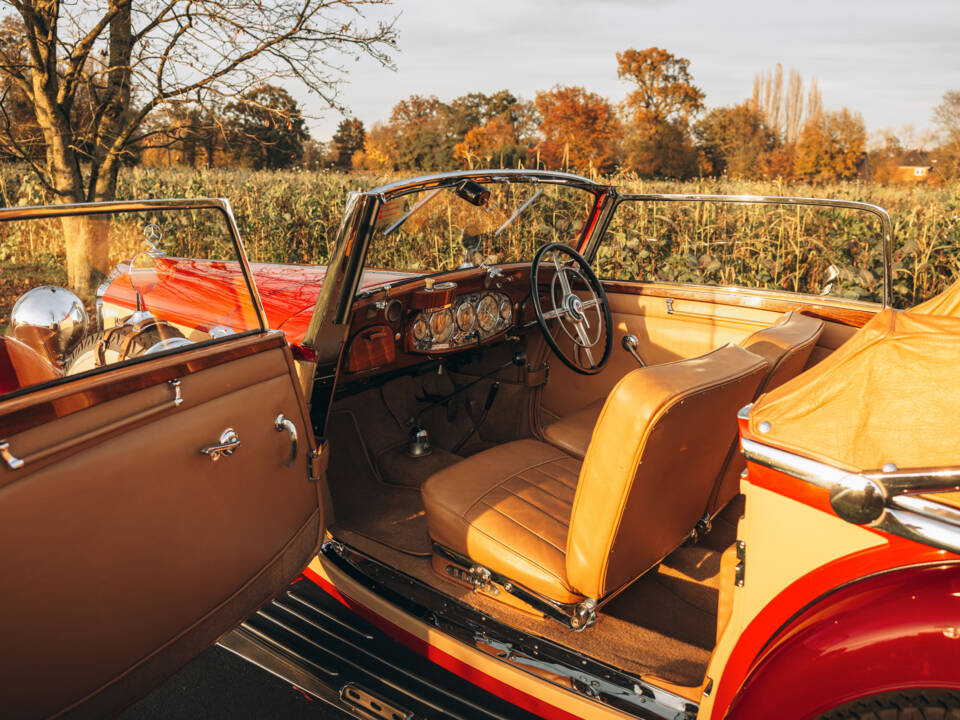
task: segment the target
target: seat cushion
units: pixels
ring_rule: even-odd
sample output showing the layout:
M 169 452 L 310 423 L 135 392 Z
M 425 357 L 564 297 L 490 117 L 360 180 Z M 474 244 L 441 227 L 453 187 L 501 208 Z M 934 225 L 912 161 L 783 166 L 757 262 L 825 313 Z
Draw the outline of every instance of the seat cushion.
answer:
M 602 398 L 585 407 L 568 415 L 545 427 L 543 432 L 546 442 L 581 460 L 584 458 L 595 426 L 605 402 L 606 398 Z
M 575 495 L 581 463 L 555 447 L 535 440 L 523 439 L 495 447 L 470 457 L 431 476 L 423 486 L 422 493 L 431 538 L 437 543 L 463 555 L 542 595 L 561 603 L 574 603 L 584 599 L 566 582 L 565 553 L 572 503 Z

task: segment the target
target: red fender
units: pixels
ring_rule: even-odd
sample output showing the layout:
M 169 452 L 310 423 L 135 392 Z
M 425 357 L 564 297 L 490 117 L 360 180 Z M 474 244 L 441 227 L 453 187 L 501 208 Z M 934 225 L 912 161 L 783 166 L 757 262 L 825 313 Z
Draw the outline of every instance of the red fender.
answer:
M 809 719 L 840 704 L 877 693 L 908 688 L 960 688 L 960 562 L 927 566 L 915 566 L 874 575 L 844 586 L 814 603 L 785 626 L 761 652 L 728 710 L 728 720 L 750 720 L 788 716 L 797 720 Z

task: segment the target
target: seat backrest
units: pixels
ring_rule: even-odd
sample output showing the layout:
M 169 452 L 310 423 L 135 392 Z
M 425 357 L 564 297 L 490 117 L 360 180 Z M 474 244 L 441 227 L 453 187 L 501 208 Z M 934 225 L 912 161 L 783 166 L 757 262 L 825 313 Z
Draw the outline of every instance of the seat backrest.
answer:
M 752 400 L 756 400 L 761 394 L 774 389 L 802 372 L 825 326 L 821 320 L 790 311 L 775 325 L 758 330 L 739 343 L 745 349 L 764 358 L 769 366 L 768 372 Z M 736 443 L 731 447 L 723 469 L 716 479 L 716 483 L 704 512 L 711 516 L 724 507 L 739 491 L 739 477 L 745 466 L 745 461 Z
M 752 400 L 769 367 L 764 358 L 731 343 L 699 357 L 634 370 L 622 378 L 608 396 L 598 420 L 581 469 L 570 521 L 566 550 L 567 582 L 585 597 L 600 599 L 630 582 L 654 566 L 684 541 L 699 519 L 737 432 L 737 411 Z

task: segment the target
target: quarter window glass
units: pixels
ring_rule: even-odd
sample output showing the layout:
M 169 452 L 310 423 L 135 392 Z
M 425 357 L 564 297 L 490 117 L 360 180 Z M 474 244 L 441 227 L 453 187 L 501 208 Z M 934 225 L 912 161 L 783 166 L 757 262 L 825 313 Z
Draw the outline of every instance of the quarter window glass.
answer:
M 596 266 L 599 277 L 606 279 L 767 289 L 882 303 L 883 289 L 882 227 L 879 218 L 864 210 L 797 205 L 625 200 L 618 205 L 598 248 Z
M 260 328 L 256 307 L 239 259 L 227 217 L 219 208 L 165 209 L 0 221 L 0 395 L 102 369 L 115 365 Z

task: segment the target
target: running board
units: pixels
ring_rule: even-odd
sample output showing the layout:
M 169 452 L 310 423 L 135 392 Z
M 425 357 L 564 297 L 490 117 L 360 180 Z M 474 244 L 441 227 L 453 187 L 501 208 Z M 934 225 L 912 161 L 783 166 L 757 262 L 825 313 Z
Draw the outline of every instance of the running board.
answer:
M 397 642 L 367 622 L 309 581 L 302 581 L 292 585 L 282 594 L 234 630 L 222 637 L 218 644 L 314 697 L 358 718 L 384 720 L 416 720 L 442 717 L 463 720 L 504 720 L 517 718 L 533 720 L 534 716 L 460 678 Z

